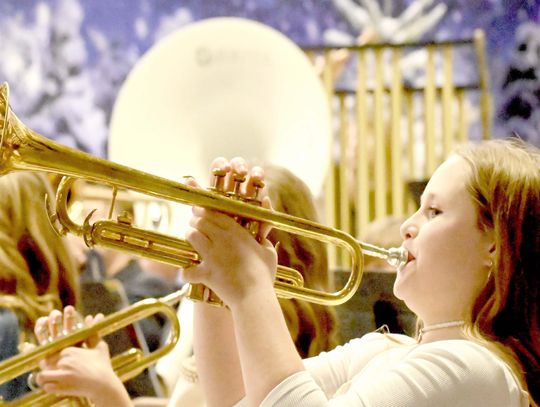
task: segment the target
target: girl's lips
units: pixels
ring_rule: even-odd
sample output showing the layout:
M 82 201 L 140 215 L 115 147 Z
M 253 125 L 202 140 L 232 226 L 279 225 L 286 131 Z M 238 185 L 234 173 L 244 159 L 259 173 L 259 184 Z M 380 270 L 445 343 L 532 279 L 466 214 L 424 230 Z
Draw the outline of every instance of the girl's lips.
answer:
M 416 260 L 415 255 L 414 257 L 408 249 L 407 252 L 407 259 L 406 263 L 402 265 L 399 269 L 399 271 L 401 271 L 407 267 L 410 263 Z

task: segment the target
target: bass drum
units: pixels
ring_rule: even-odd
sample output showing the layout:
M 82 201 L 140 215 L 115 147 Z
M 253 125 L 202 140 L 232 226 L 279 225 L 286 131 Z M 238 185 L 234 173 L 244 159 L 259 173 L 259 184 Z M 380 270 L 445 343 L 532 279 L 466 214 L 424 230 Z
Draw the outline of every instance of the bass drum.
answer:
M 270 163 L 288 168 L 306 182 L 316 197 L 322 193 L 323 182 L 329 168 L 331 139 L 330 112 L 327 97 L 321 82 L 310 61 L 299 47 L 278 31 L 254 21 L 238 18 L 225 17 L 205 20 L 189 25 L 169 35 L 158 42 L 140 59 L 128 76 L 120 91 L 114 107 L 110 126 L 109 159 L 163 177 L 180 181 L 183 175 L 193 175 L 203 185 L 207 184 L 209 166 L 213 158 L 243 156 L 251 162 Z M 174 208 L 171 219 L 149 220 L 154 227 L 159 223 L 177 234 L 184 226 L 188 208 L 184 204 L 183 209 Z

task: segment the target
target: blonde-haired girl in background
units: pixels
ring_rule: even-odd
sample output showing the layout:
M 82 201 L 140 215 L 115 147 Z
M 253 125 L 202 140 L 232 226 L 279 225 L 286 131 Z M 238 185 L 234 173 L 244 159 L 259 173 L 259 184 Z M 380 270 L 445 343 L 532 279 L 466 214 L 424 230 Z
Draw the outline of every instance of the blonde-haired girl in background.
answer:
M 78 273 L 67 243 L 51 227 L 45 204 L 45 195 L 53 200 L 54 192 L 46 175 L 32 172 L 15 172 L 0 176 L 0 297 L 1 317 L 3 329 L 0 333 L 2 360 L 12 356 L 18 352 L 14 345 L 24 341 L 33 342 L 33 329 L 35 321 L 42 316 L 48 315 L 53 309 L 70 305 L 76 305 L 78 297 Z M 27 389 L 24 380 L 16 379 L 1 386 L 0 391 L 6 400 L 12 400 Z

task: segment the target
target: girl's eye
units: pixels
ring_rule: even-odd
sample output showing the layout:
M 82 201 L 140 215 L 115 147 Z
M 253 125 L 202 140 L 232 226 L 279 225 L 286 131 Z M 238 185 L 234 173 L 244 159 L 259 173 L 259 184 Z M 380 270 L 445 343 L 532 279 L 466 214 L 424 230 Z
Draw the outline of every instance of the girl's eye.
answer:
M 427 209 L 427 217 L 431 219 L 442 213 L 442 211 L 435 207 L 432 206 Z

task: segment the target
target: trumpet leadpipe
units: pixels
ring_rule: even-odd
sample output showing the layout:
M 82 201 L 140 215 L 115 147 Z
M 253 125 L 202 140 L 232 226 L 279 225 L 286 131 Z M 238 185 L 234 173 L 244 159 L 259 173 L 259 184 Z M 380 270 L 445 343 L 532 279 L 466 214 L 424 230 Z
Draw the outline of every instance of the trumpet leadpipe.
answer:
M 407 262 L 408 254 L 407 250 L 401 247 L 395 248 L 391 248 L 387 249 L 378 247 L 374 245 L 360 241 L 357 241 L 363 252 L 366 255 L 386 260 L 391 266 L 397 269 L 403 266 Z

